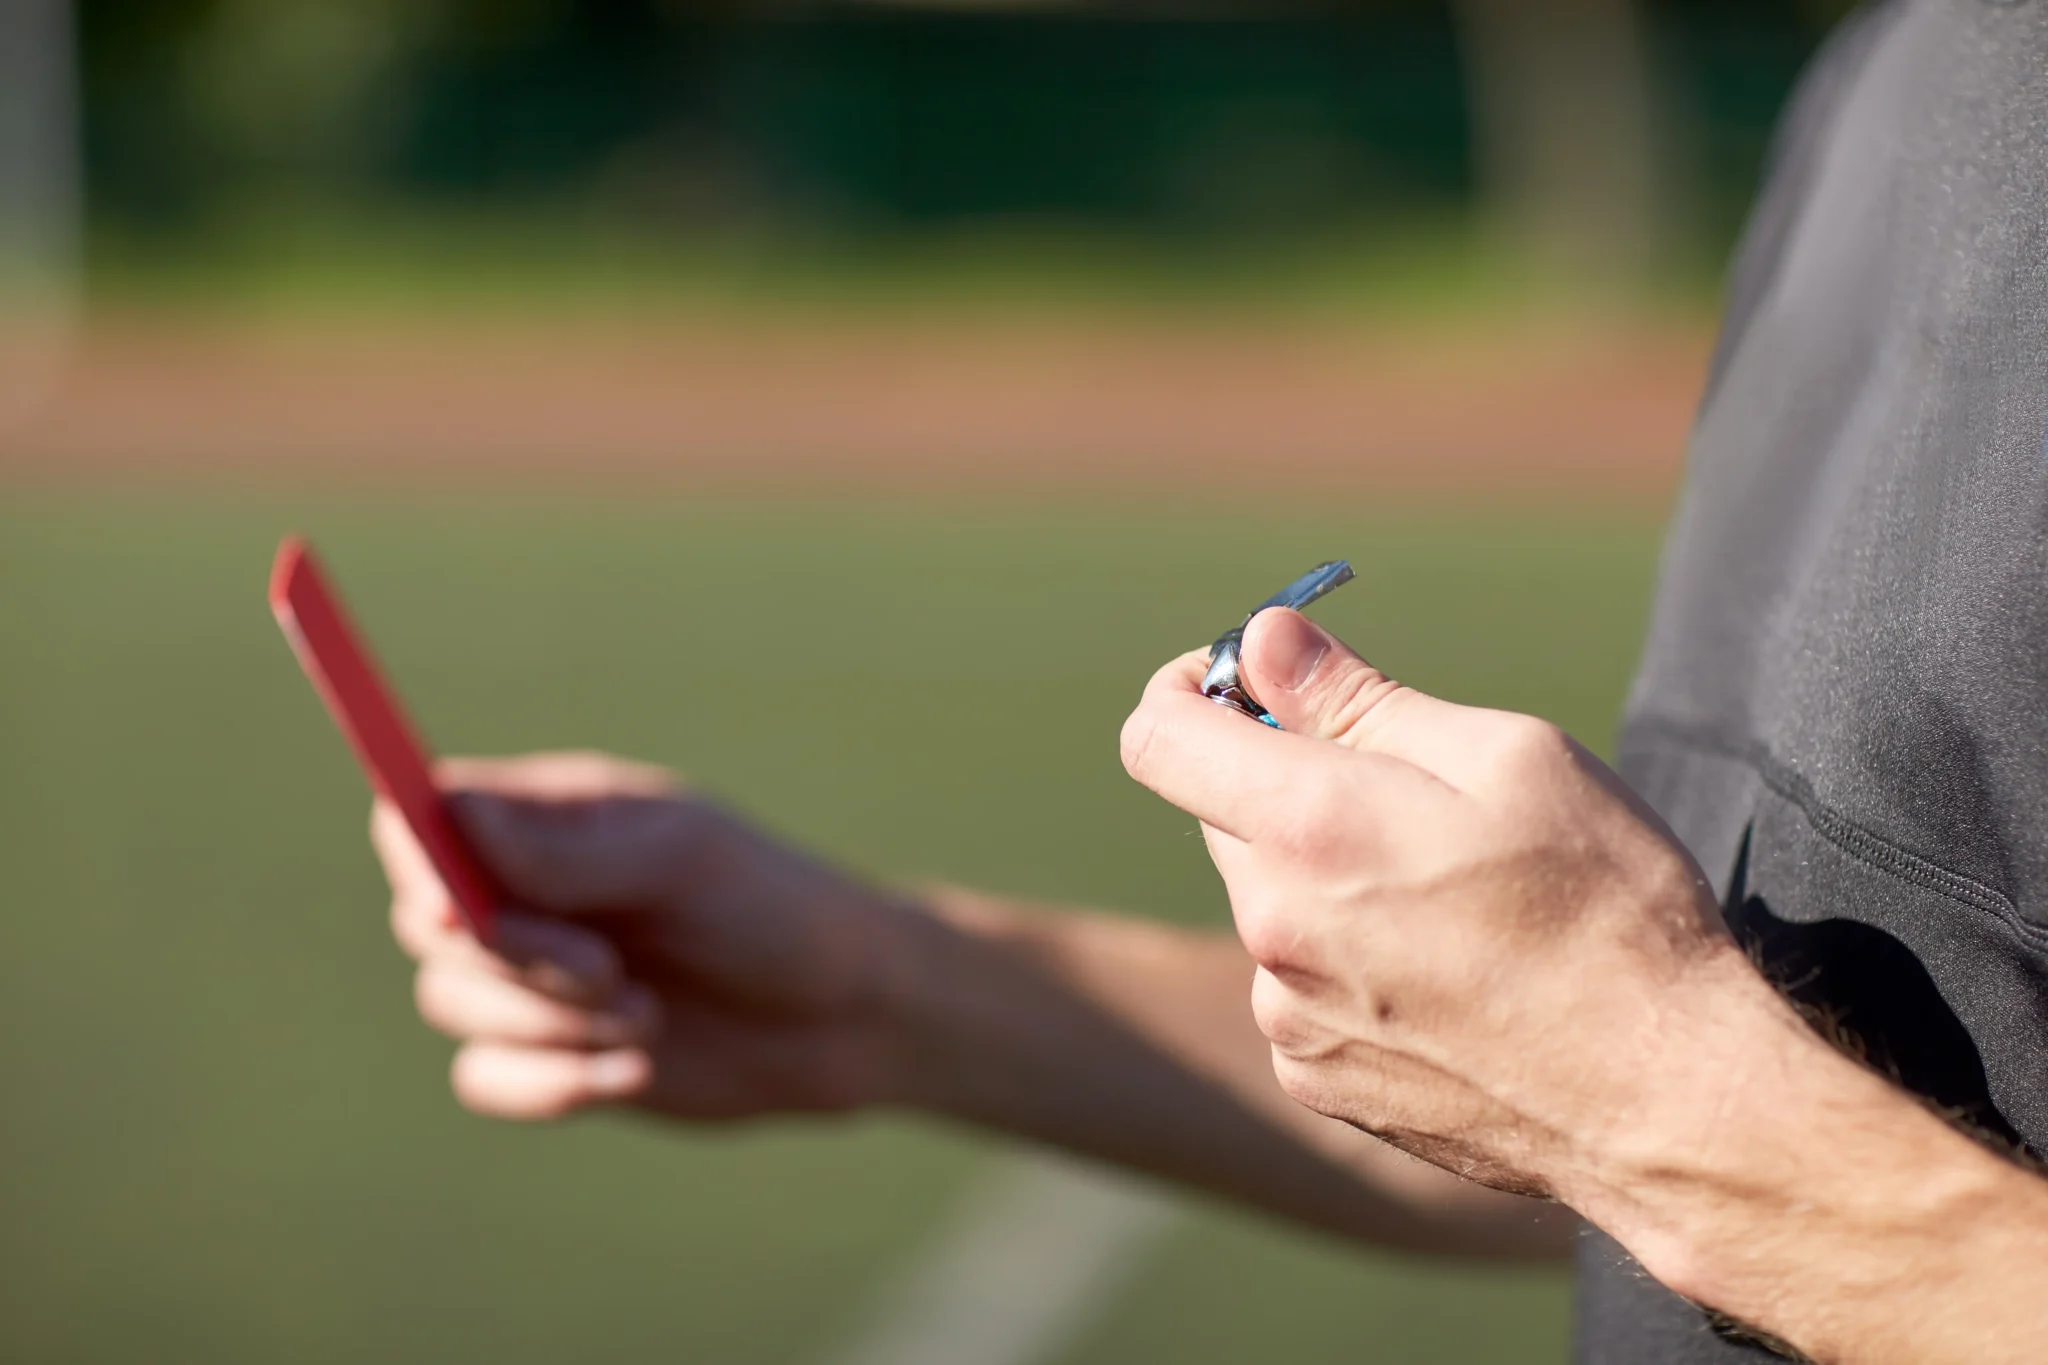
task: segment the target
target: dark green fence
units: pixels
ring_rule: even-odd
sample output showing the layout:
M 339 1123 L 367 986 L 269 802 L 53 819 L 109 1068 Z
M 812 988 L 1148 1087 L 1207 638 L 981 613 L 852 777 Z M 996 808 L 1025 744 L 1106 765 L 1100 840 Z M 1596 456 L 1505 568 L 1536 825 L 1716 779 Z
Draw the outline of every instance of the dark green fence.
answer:
M 917 227 L 969 220 L 1043 218 L 1203 231 L 1296 226 L 1459 205 L 1473 190 L 1467 106 L 1454 25 L 1444 3 L 1380 3 L 1341 13 L 1256 20 L 1134 21 L 1070 10 L 982 14 L 834 7 L 807 19 L 711 18 L 653 0 L 461 0 L 412 23 L 355 77 L 362 88 L 326 116 L 350 127 L 265 140 L 261 104 L 223 117 L 204 84 L 224 61 L 266 61 L 261 42 L 240 55 L 207 0 L 93 0 L 84 7 L 91 185 L 98 214 L 134 227 L 176 221 L 236 195 L 282 187 L 338 195 L 514 204 L 595 194 L 693 219 L 740 215 Z M 1652 61 L 1680 175 L 1699 204 L 1735 204 L 1746 192 L 1779 102 L 1824 25 L 1820 9 L 1788 0 L 1662 0 L 1647 7 Z M 191 60 L 192 48 L 212 42 L 212 67 Z

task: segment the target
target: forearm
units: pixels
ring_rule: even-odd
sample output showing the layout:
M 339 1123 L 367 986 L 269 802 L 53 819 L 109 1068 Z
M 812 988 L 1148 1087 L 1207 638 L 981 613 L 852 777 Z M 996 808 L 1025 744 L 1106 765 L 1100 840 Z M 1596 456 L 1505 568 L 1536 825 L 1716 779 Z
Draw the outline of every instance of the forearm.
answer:
M 1724 988 L 1705 994 L 1715 1008 L 1669 1017 L 1666 1079 L 1640 1122 L 1611 1138 L 1608 1173 L 1581 1204 L 1667 1285 L 1832 1365 L 2036 1362 L 2048 1341 L 2048 1182 L 1959 1132 L 1906 1093 L 1838 1053 L 1797 1019 L 1731 949 Z
M 932 893 L 901 988 L 914 1058 L 898 1069 L 908 1088 L 902 1099 L 921 1108 L 1082 1152 L 1204 1189 L 1369 1243 L 1421 1251 L 1518 1258 L 1564 1255 L 1577 1220 L 1556 1206 L 1502 1194 L 1459 1180 L 1288 1099 L 1274 1079 L 1268 1046 L 1252 1019 L 1247 997 L 1253 967 L 1234 939 L 1129 919 L 1042 911 L 963 892 Z

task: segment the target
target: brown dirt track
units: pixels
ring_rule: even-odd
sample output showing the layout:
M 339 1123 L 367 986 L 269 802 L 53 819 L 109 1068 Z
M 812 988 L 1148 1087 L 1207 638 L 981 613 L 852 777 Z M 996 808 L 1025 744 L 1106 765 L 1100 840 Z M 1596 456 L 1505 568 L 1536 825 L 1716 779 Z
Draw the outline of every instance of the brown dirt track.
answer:
M 1522 323 L 1449 329 L 1355 328 L 1215 318 L 683 320 L 490 318 L 315 322 L 132 315 L 97 318 L 76 341 L 60 381 L 26 419 L 0 432 L 0 476 L 64 482 L 152 476 L 403 478 L 492 476 L 708 482 L 748 486 L 1191 491 L 1338 489 L 1510 498 L 1545 493 L 1659 503 L 1673 488 L 1708 349 L 1705 329 L 1687 325 Z

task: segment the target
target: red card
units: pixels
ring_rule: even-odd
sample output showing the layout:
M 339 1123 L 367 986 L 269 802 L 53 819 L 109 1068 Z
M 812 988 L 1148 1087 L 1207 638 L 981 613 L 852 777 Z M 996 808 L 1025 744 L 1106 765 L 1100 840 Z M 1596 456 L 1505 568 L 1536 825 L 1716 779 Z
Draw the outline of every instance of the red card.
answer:
M 268 591 L 272 610 L 307 675 L 351 745 L 374 790 L 399 811 L 432 864 L 470 931 L 487 942 L 502 893 L 453 821 L 431 773 L 428 756 L 324 578 L 310 547 L 294 536 L 280 543 Z

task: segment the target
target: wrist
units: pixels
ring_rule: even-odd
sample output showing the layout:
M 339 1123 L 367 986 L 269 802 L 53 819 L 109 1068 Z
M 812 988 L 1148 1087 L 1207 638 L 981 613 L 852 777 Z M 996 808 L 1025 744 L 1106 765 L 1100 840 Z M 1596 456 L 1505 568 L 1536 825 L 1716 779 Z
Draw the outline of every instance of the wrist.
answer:
M 929 1087 L 926 1038 L 931 1031 L 933 985 L 943 929 L 928 906 L 910 896 L 846 879 L 816 891 L 799 907 L 806 922 L 797 934 L 808 950 L 801 960 L 776 967 L 782 983 L 797 999 L 773 1012 L 789 1011 L 786 1064 L 778 1068 L 776 1108 L 809 1113 L 842 1113 L 910 1104 Z
M 888 1103 L 1005 1130 L 1030 1131 L 1049 1107 L 1069 1106 L 1119 1074 L 1129 1038 L 1103 1034 L 1108 1017 L 1076 995 L 1075 972 L 1086 974 L 1067 931 L 1082 921 L 960 888 L 923 887 L 916 899 L 905 901 L 887 989 Z
M 988 1005 L 989 940 L 1002 937 L 1007 923 L 1002 906 L 986 898 L 948 887 L 924 887 L 916 891 L 878 897 L 884 931 L 873 936 L 878 948 L 867 1013 L 874 1054 L 870 1104 L 947 1113 L 963 1108 L 959 1094 L 971 1077 L 971 1059 L 986 1025 L 977 1021 L 977 1000 Z
M 2048 1226 L 2048 1188 L 1962 1135 L 1910 1095 L 1837 1050 L 1812 1030 L 1732 946 L 1703 973 L 1687 1004 L 1674 1011 L 1657 1075 L 1636 1119 L 1611 1135 L 1582 1211 L 1617 1237 L 1656 1279 L 1683 1295 L 1795 1344 L 1820 1359 L 1848 1358 L 1881 1338 L 1866 1335 L 1909 1303 L 1968 1301 L 1942 1294 L 1936 1286 L 1979 1274 L 1999 1256 L 1981 1243 L 2011 1237 L 2016 1224 L 2031 1238 Z M 2013 1201 L 2043 1210 L 2031 1217 Z

